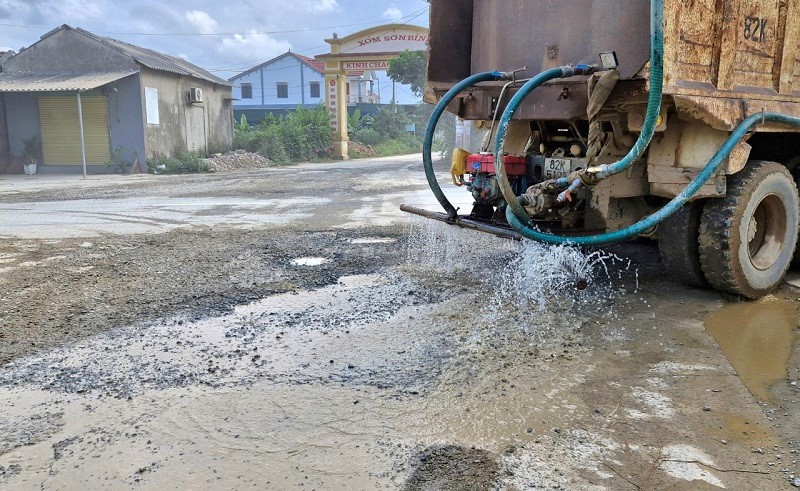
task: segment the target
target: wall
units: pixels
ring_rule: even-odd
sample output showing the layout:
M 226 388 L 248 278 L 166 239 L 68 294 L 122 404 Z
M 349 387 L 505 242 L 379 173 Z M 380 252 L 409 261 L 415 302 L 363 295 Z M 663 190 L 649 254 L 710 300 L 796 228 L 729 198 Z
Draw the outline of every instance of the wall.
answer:
M 35 137 L 41 139 L 39 119 L 39 112 L 37 99 L 35 94 L 23 93 L 5 93 L 8 133 L 11 156 L 20 157 L 24 151 L 24 141 Z
M 324 101 L 325 88 L 323 75 L 290 54 L 277 59 L 272 63 L 263 66 L 258 69 L 235 78 L 230 81 L 234 84 L 233 95 L 237 100 L 233 103 L 236 109 L 277 109 L 289 107 L 293 108 L 302 104 L 310 106 L 316 106 Z M 251 83 L 253 88 L 253 99 L 242 99 L 241 83 Z M 288 98 L 284 99 L 277 98 L 277 82 L 285 82 L 288 86 Z M 311 81 L 320 83 L 320 98 L 310 98 L 310 85 Z
M 144 127 L 146 158 L 171 155 L 188 149 L 188 142 L 197 140 L 197 135 L 189 135 L 187 124 L 194 122 L 194 114 L 202 110 L 204 125 L 197 128 L 205 133 L 206 145 L 200 151 L 213 151 L 226 150 L 232 146 L 233 134 L 233 114 L 231 100 L 231 88 L 195 79 L 142 68 L 140 93 L 142 121 Z M 146 123 L 146 102 L 144 92 L 146 86 L 158 89 L 159 125 L 150 125 Z M 203 104 L 191 105 L 186 102 L 187 93 L 192 86 L 202 88 L 204 100 Z
M 7 121 L 5 107 L 5 95 L 0 92 L 0 173 L 2 173 L 10 163 L 10 151 L 8 139 Z
M 138 158 L 141 170 L 146 170 L 146 158 L 144 140 L 144 132 L 143 117 L 141 113 L 143 107 L 140 86 L 140 76 L 137 74 L 110 84 L 103 89 L 108 95 L 109 127 L 112 152 L 122 146 L 124 150 L 121 160 L 133 163 Z

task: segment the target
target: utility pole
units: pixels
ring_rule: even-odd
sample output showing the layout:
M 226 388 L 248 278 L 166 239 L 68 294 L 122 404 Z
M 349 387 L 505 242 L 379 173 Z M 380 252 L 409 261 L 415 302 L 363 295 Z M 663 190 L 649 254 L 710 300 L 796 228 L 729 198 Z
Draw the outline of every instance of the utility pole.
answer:
M 397 113 L 396 100 L 396 83 L 393 79 L 392 84 L 392 104 L 394 112 Z

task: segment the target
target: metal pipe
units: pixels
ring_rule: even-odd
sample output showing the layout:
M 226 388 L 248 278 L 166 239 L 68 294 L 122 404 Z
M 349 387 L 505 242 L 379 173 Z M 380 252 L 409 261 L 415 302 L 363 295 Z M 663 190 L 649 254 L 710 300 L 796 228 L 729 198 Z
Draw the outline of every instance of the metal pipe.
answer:
M 81 92 L 78 90 L 77 95 L 78 111 L 79 121 L 79 125 L 81 145 L 82 160 L 83 170 L 83 176 L 85 180 L 87 176 L 87 167 L 86 154 L 85 143 L 84 128 L 82 107 L 81 96 Z
M 404 204 L 399 208 L 404 212 L 439 221 L 462 228 L 487 233 L 499 237 L 518 241 L 522 239 L 521 235 L 514 231 L 506 228 L 494 226 L 486 223 L 459 217 L 453 219 L 446 214 L 437 212 L 433 212 Z

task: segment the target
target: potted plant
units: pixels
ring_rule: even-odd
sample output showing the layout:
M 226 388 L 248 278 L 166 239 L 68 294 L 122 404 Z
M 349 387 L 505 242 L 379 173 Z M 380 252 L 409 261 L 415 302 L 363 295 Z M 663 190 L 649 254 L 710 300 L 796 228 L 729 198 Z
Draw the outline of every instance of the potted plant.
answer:
M 36 174 L 38 162 L 42 159 L 42 152 L 41 145 L 37 137 L 32 138 L 24 141 L 24 151 L 22 157 L 24 173 L 28 175 L 32 175 Z

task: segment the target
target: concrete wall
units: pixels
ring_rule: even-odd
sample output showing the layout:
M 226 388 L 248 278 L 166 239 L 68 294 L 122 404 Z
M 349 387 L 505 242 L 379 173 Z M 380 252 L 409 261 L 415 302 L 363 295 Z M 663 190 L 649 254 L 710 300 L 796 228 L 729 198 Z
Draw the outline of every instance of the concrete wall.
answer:
M 113 49 L 81 33 L 71 29 L 66 29 L 53 34 L 31 46 L 3 64 L 3 70 L 8 72 L 19 71 L 46 72 L 50 73 L 59 72 L 92 72 L 138 70 L 138 66 L 132 59 Z
M 0 92 L 0 173 L 4 172 L 10 164 L 10 151 L 8 138 L 7 120 L 5 106 L 5 95 Z
M 36 95 L 28 93 L 6 93 L 5 95 L 9 143 L 11 155 L 15 157 L 21 157 L 24 152 L 24 142 L 35 137 L 41 139 L 38 103 Z
M 230 149 L 233 139 L 233 114 L 231 100 L 231 88 L 217 85 L 211 83 L 147 69 L 141 71 L 141 112 L 144 123 L 146 158 L 173 155 L 179 151 L 189 150 L 189 143 L 196 141 L 201 137 L 197 134 L 189 131 L 204 131 L 205 146 L 200 151 L 217 151 Z M 144 92 L 146 87 L 158 89 L 159 111 L 159 125 L 146 124 L 146 102 Z M 202 88 L 204 101 L 202 104 L 189 104 L 186 100 L 188 90 L 193 87 Z M 198 112 L 202 112 L 202 125 L 196 125 Z
M 146 158 L 144 132 L 144 120 L 141 112 L 143 105 L 140 87 L 140 76 L 137 74 L 115 82 L 103 88 L 108 95 L 108 109 L 110 140 L 112 152 L 119 147 L 123 147 L 122 160 L 133 163 L 138 158 L 141 170 L 146 170 Z
M 293 56 L 284 56 L 267 65 L 245 75 L 232 79 L 234 103 L 235 109 L 269 109 L 294 108 L 299 105 L 315 106 L 324 102 L 325 92 L 324 76 Z M 253 90 L 253 99 L 242 99 L 241 87 L 242 83 L 251 83 Z M 277 98 L 277 83 L 286 83 L 288 87 L 288 98 L 282 99 Z M 320 84 L 320 97 L 312 98 L 310 91 L 310 82 L 316 82 Z

